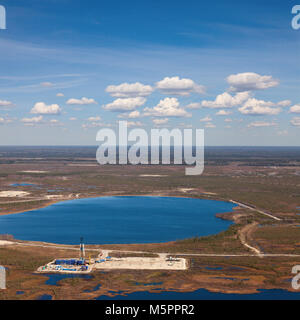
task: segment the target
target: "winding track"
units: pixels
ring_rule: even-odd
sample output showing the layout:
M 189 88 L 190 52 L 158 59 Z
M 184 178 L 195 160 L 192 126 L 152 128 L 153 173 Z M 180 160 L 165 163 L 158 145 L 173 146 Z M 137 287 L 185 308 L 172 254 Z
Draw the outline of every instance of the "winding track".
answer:
M 281 221 L 283 220 L 279 218 L 264 211 L 250 206 L 236 201 L 234 200 L 228 200 L 232 203 L 239 205 L 241 207 L 254 211 L 267 216 L 277 221 Z

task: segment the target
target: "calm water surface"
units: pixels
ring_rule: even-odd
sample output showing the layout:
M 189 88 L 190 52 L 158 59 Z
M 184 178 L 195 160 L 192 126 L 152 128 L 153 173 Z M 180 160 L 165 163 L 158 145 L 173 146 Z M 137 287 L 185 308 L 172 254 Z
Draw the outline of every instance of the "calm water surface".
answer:
M 146 291 L 140 292 L 135 292 L 130 294 L 124 295 L 119 290 L 118 294 L 113 297 L 106 296 L 104 295 L 100 296 L 95 300 L 300 300 L 300 292 L 291 292 L 279 289 L 269 290 L 259 290 L 259 293 L 251 294 L 228 294 L 211 292 L 204 289 L 200 289 L 192 292 L 170 292 L 166 291 L 158 292 L 150 292 Z
M 97 198 L 79 199 L 57 203 L 45 208 L 22 213 L 4 216 L 0 216 L 0 234 L 12 234 L 16 239 L 68 244 L 77 244 L 82 235 L 86 244 L 95 244 L 138 243 L 149 243 L 162 242 L 199 236 L 215 234 L 227 229 L 232 223 L 215 217 L 216 213 L 230 212 L 235 205 L 231 203 L 211 200 L 165 197 L 103 197 Z

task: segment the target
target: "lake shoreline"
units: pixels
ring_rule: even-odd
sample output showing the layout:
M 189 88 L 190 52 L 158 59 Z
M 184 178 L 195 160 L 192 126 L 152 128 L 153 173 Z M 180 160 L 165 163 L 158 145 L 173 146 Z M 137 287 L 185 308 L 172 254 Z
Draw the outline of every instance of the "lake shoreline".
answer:
M 122 194 L 118 195 L 114 194 L 96 195 L 92 195 L 90 196 L 86 195 L 83 197 L 76 197 L 76 196 L 71 198 L 67 197 L 49 201 L 50 200 L 46 198 L 44 199 L 36 199 L 38 200 L 33 199 L 31 199 L 26 202 L 40 201 L 44 201 L 48 202 L 44 204 L 33 208 L 21 210 L 11 210 L 4 212 L 0 212 L 0 216 L 4 216 L 9 215 L 23 213 L 45 208 L 54 204 L 62 202 L 83 199 L 87 199 L 107 197 L 161 197 L 180 198 L 193 199 L 206 200 L 210 200 L 227 202 L 231 203 L 231 201 L 226 199 L 222 199 L 215 197 L 216 198 L 209 197 L 211 198 L 198 197 L 179 195 L 170 195 L 165 193 L 157 194 L 152 193 L 148 193 L 146 194 Z M 26 203 L 23 199 L 22 202 Z M 1 202 L 0 200 L 0 204 L 1 206 Z
M 123 203 L 118 200 L 120 202 L 116 202 L 116 206 L 113 205 L 111 209 L 107 206 L 106 202 L 104 202 L 104 214 L 102 219 L 106 219 L 106 215 L 109 214 L 107 210 L 111 210 L 116 214 L 116 219 L 118 220 L 118 215 L 121 214 L 120 219 L 125 219 L 123 223 L 129 223 L 128 227 L 131 226 L 128 230 L 129 234 L 131 229 L 134 225 L 130 221 L 135 221 L 136 218 L 134 218 L 138 211 L 135 212 L 136 209 L 140 211 L 144 200 L 140 198 L 149 198 L 147 208 L 153 212 L 157 220 L 152 220 L 154 221 L 154 228 L 158 227 L 162 228 L 167 227 L 172 235 L 175 230 L 174 238 L 168 238 L 168 236 L 162 237 L 161 241 L 158 237 L 156 240 L 152 242 L 149 235 L 149 228 L 145 229 L 146 234 L 145 241 L 138 238 L 135 239 L 138 241 L 118 242 L 114 242 L 114 240 L 111 242 L 94 242 L 91 238 L 89 245 L 99 245 L 97 244 L 107 245 L 137 244 L 166 243 L 171 241 L 188 239 L 193 237 L 197 235 L 201 237 L 204 236 L 216 235 L 220 232 L 228 230 L 226 229 L 228 228 L 227 224 L 223 230 L 222 227 L 223 225 L 217 222 L 214 224 L 211 222 L 222 220 L 232 223 L 230 224 L 236 223 L 232 217 L 234 210 L 237 206 L 228 201 L 208 199 L 204 199 L 196 197 L 178 196 L 174 196 L 159 194 L 160 195 L 155 194 L 133 195 L 127 194 L 125 195 L 114 195 L 110 196 L 106 195 L 69 199 L 61 199 L 58 201 L 52 201 L 44 206 L 39 206 L 39 208 L 12 213 L 13 215 L 18 214 L 29 212 L 35 213 L 37 210 L 49 207 L 52 205 L 66 203 L 66 207 L 63 212 L 65 213 L 65 217 L 68 219 L 69 215 L 72 210 L 77 214 L 81 209 L 76 207 L 76 203 L 72 206 L 72 204 L 68 204 L 68 202 L 78 201 L 83 200 L 93 200 L 90 205 L 92 205 L 91 209 L 91 213 L 96 212 L 95 208 L 100 204 L 101 209 L 101 201 L 98 205 L 98 200 L 105 198 L 112 198 L 119 199 L 123 197 L 127 197 L 129 202 L 128 203 L 129 220 L 127 218 L 123 218 L 120 209 L 120 204 L 123 205 Z M 182 219 L 182 214 L 185 209 L 186 204 L 188 204 L 187 207 L 190 212 L 190 216 L 192 220 L 193 216 L 198 214 L 198 207 L 201 208 L 195 200 L 196 200 L 203 201 L 204 205 L 202 214 L 204 219 L 198 220 L 199 227 L 203 225 L 203 234 L 198 231 L 192 231 L 191 226 L 194 225 L 187 222 L 182 227 L 180 232 L 177 231 L 176 226 L 180 221 L 177 219 Z M 193 202 L 187 202 L 179 201 L 180 206 L 176 205 L 171 199 L 179 199 L 194 200 Z M 31 239 L 22 238 L 26 241 L 33 241 L 51 243 L 54 241 L 42 240 L 38 240 L 34 237 Z M 173 216 L 178 218 L 173 221 L 174 227 L 169 228 L 169 223 L 168 223 L 170 215 Z M 158 220 L 162 218 L 156 215 L 160 213 L 156 208 L 157 206 L 162 208 L 162 214 L 165 215 L 166 219 Z M 63 242 L 59 241 L 55 244 L 69 245 L 76 244 L 73 242 Z M 148 226 L 144 224 L 150 216 L 149 214 L 144 216 L 145 222 L 143 220 L 144 225 Z M 213 202 L 219 202 L 222 208 L 218 208 Z M 11 229 L 6 231 L 3 235 L 7 235 L 12 233 Z M 170 202 L 165 206 L 164 198 L 169 199 Z M 216 220 L 210 221 L 211 217 L 211 213 Z M 190 232 L 191 230 L 191 236 L 183 235 Z M 208 229 L 206 229 L 205 225 L 212 226 Z M 91 215 L 89 220 L 93 220 L 93 215 Z M 115 218 L 109 215 L 109 218 L 113 220 Z M 141 223 L 138 218 L 136 223 Z M 152 203 L 154 206 L 154 211 L 152 208 Z M 86 220 L 87 223 L 90 223 L 91 221 Z M 48 217 L 52 218 L 51 213 Z M 230 208 L 227 208 L 227 205 L 230 205 Z M 123 208 L 127 208 L 126 204 Z M 225 216 L 221 217 L 223 213 Z M 158 226 L 155 226 L 156 222 Z M 175 228 L 172 232 L 172 230 L 175 226 Z M 18 237 L 16 234 L 16 240 Z M 147 236 L 147 231 L 148 233 L 148 239 Z M 88 208 L 84 210 L 89 210 Z M 87 218 L 89 215 L 87 213 Z M 132 218 L 135 220 L 130 220 Z M 5 225 L 3 227 L 5 230 Z M 201 228 L 197 230 L 202 230 Z M 93 235 L 90 236 L 93 238 Z M 22 219 L 24 219 L 24 215 Z

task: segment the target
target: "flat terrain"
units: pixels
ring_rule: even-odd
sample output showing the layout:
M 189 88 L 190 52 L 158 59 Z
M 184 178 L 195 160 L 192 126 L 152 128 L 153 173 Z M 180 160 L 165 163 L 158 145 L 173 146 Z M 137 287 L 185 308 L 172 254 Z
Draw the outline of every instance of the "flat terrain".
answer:
M 189 291 L 204 288 L 214 291 L 247 293 L 264 288 L 281 288 L 292 290 L 290 282 L 292 266 L 300 263 L 300 188 L 300 148 L 270 148 L 264 149 L 214 148 L 206 150 L 206 164 L 204 174 L 200 176 L 185 176 L 184 172 L 185 166 L 118 166 L 99 166 L 94 159 L 95 149 L 91 148 L 8 148 L 0 147 L 0 214 L 15 213 L 46 206 L 61 200 L 112 195 L 147 195 L 188 197 L 234 201 L 242 204 L 231 213 L 219 214 L 220 218 L 233 220 L 235 223 L 228 230 L 216 235 L 158 244 L 143 244 L 88 246 L 92 250 L 89 254 L 96 256 L 99 249 L 126 251 L 142 251 L 148 253 L 167 253 L 188 259 L 189 269 L 180 271 L 123 270 L 112 270 L 103 272 L 94 272 L 91 279 L 62 279 L 56 286 L 45 284 L 48 276 L 33 274 L 37 268 L 56 258 L 74 257 L 74 247 L 66 246 L 51 246 L 34 243 L 0 245 L 0 264 L 8 268 L 8 289 L 0 292 L 0 299 L 35 299 L 44 294 L 51 294 L 54 299 L 64 299 L 93 298 L 103 294 L 111 295 L 118 291 L 130 292 L 156 289 L 167 290 Z M 2 240 L 15 241 L 8 235 L 2 235 Z M 101 285 L 96 291 L 86 292 L 99 284 Z M 25 291 L 17 296 L 16 291 Z

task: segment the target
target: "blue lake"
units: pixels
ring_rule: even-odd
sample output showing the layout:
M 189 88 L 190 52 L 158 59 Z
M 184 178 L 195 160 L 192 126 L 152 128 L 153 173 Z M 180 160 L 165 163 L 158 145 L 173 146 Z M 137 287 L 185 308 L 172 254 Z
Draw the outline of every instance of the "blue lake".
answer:
M 47 294 L 45 294 L 37 298 L 37 300 L 52 300 L 52 296 Z
M 215 213 L 231 212 L 236 205 L 228 202 L 186 198 L 162 197 L 133 197 L 106 197 L 71 200 L 57 203 L 44 208 L 12 215 L 0 216 L 0 234 L 12 234 L 16 239 L 68 244 L 78 244 L 80 237 L 84 237 L 84 242 L 88 244 L 144 243 L 164 242 L 168 241 L 215 234 L 227 229 L 233 223 L 216 217 Z
M 50 285 L 58 285 L 59 281 L 66 279 L 91 279 L 92 277 L 91 275 L 81 274 L 46 274 L 46 275 L 48 278 L 49 279 L 45 281 L 45 284 Z
M 116 294 L 113 298 L 105 295 L 100 296 L 95 300 L 300 300 L 300 292 L 291 292 L 279 289 L 267 290 L 259 290 L 259 292 L 254 294 L 228 294 L 213 292 L 204 289 L 200 289 L 192 292 L 170 292 L 166 291 L 158 292 L 150 292 L 146 291 L 138 292 L 134 292 L 129 294 L 125 294 L 120 291 L 118 292 L 110 292 Z

